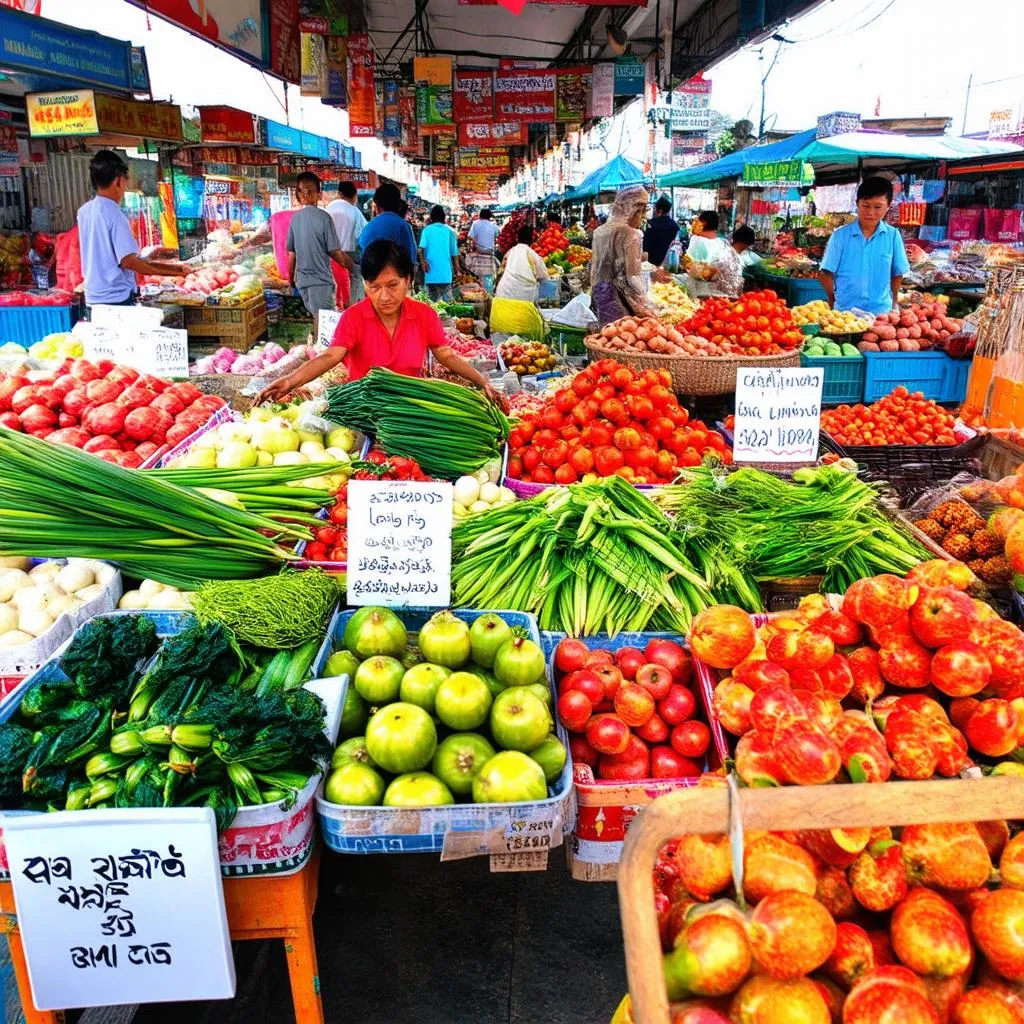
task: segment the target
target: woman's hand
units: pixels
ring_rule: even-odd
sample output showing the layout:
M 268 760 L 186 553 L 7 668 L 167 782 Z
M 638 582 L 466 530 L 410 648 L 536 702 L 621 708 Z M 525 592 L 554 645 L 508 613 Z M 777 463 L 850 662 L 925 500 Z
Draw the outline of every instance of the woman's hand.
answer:
M 507 398 L 502 393 L 498 391 L 488 382 L 482 388 L 484 395 L 504 413 L 509 412 L 509 406 Z
M 268 402 L 276 401 L 284 397 L 292 391 L 296 387 L 291 382 L 290 375 L 286 375 L 268 384 L 255 396 L 254 405 L 258 405 Z

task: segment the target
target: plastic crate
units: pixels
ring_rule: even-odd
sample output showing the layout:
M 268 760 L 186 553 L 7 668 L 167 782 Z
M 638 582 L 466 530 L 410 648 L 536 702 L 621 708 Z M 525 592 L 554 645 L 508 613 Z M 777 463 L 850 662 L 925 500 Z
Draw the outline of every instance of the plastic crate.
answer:
M 965 397 L 971 362 L 967 360 L 954 360 L 941 350 L 920 352 L 864 352 L 866 363 L 864 402 L 870 403 L 890 393 L 896 387 L 903 384 L 910 392 L 921 391 L 927 399 L 942 403 L 960 403 Z
M 217 836 L 222 875 L 250 876 L 292 874 L 301 868 L 312 852 L 315 819 L 313 798 L 320 786 L 322 775 L 312 775 L 292 806 L 286 809 L 280 804 L 251 805 L 239 808 L 230 826 Z M 67 681 L 58 661 L 71 641 L 70 637 L 40 669 L 31 675 L 0 703 L 0 722 L 6 722 L 12 717 L 27 690 L 37 685 Z M 315 679 L 304 686 L 321 697 L 325 705 L 325 733 L 332 744 L 337 740 L 343 702 L 342 677 L 331 679 Z M 195 624 L 195 617 L 189 612 L 143 611 L 113 611 L 97 617 L 105 617 L 141 614 L 153 619 L 159 638 L 167 638 Z M 7 857 L 2 837 L 2 815 L 0 815 L 0 878 L 9 877 Z M 130 818 L 134 810 L 125 808 L 114 812 Z M 37 813 L 19 811 L 11 813 Z
M 550 334 L 548 340 L 549 346 L 562 355 L 585 355 L 584 339 L 590 332 L 585 329 L 560 325 L 549 321 Z
M 10 306 L 0 307 L 0 343 L 15 342 L 27 348 L 50 334 L 70 331 L 79 318 L 79 310 L 77 304 L 67 306 L 38 306 L 16 307 Z
M 853 404 L 861 402 L 864 396 L 865 360 L 862 356 L 854 357 L 812 357 L 801 354 L 800 361 L 802 367 L 824 369 L 823 379 L 822 400 L 823 405 Z
M 493 853 L 496 835 L 504 853 L 504 838 L 520 833 L 542 837 L 549 847 L 560 845 L 574 825 L 572 760 L 569 756 L 559 778 L 549 786 L 549 796 L 543 801 L 502 804 L 479 804 L 465 803 L 423 808 L 358 807 L 333 804 L 318 795 L 317 804 L 325 844 L 335 852 L 360 854 L 425 852 L 459 856 Z M 336 611 L 328 629 L 327 638 L 312 666 L 315 675 L 322 671 L 335 644 L 339 643 L 354 609 Z M 496 611 L 510 626 L 526 628 L 535 643 L 542 644 L 535 617 L 522 611 Z M 402 610 L 398 613 L 403 622 L 412 630 L 420 629 L 437 609 Z M 484 614 L 485 610 L 453 609 L 453 614 L 469 623 Z M 568 736 L 561 725 L 555 725 L 558 737 L 568 750 Z
M 815 278 L 788 278 L 788 287 L 787 291 L 788 297 L 788 304 L 792 307 L 818 300 L 827 300 L 827 294 L 820 282 Z

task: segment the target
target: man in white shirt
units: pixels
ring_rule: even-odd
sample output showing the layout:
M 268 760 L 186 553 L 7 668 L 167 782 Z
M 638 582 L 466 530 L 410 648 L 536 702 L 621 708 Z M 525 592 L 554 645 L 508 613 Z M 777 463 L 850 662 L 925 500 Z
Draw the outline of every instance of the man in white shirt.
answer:
M 495 241 L 499 232 L 497 225 L 493 222 L 491 210 L 486 208 L 480 211 L 479 217 L 472 225 L 469 232 L 469 238 L 473 244 L 475 252 L 486 255 L 494 255 Z
M 350 305 L 360 301 L 364 296 L 363 284 L 357 256 L 358 240 L 367 222 L 357 204 L 357 188 L 352 182 L 344 181 L 339 184 L 340 198 L 328 204 L 326 210 L 334 222 L 337 232 L 341 250 L 349 256 L 354 266 L 349 270 L 350 280 Z

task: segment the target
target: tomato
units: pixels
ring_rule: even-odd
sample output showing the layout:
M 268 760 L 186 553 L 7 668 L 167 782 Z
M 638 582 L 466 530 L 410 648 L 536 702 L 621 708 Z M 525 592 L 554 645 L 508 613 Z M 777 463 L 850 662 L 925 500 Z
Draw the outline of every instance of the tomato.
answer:
M 571 412 L 573 419 L 580 427 L 584 427 L 594 419 L 595 419 L 599 411 L 599 405 L 595 402 L 588 400 L 577 402 Z
M 367 751 L 374 762 L 386 771 L 396 774 L 418 771 L 430 763 L 437 746 L 437 735 L 434 723 L 427 712 L 413 704 L 398 702 L 382 707 L 368 722 L 366 730 L 366 743 Z
M 516 429 L 521 432 L 526 441 L 530 440 L 534 435 L 537 429 L 537 424 L 534 418 L 528 418 L 524 416 Z
M 543 451 L 542 457 L 542 461 L 545 465 L 554 469 L 564 464 L 568 458 L 569 454 L 569 448 L 566 441 L 560 439 L 555 441 Z
M 522 457 L 522 461 L 523 469 L 529 473 L 533 473 L 539 466 L 541 459 L 541 449 L 538 447 L 532 447 L 525 450 Z
M 557 408 L 551 407 L 546 407 L 541 414 L 541 423 L 544 428 L 556 431 L 560 429 L 564 422 L 563 415 Z
M 593 446 L 610 444 L 613 436 L 614 430 L 612 425 L 607 420 L 595 420 L 586 427 L 582 433 L 581 437 L 584 443 Z
M 629 421 L 630 416 L 623 401 L 617 398 L 609 399 L 602 403 L 601 408 L 602 415 L 616 425 L 619 426 L 623 425 Z
M 340 501 L 331 508 L 328 514 L 328 519 L 333 523 L 337 525 L 346 525 L 348 520 L 348 510 L 347 503 Z
M 718 451 L 723 451 L 726 447 L 725 439 L 716 431 L 712 432 L 709 432 L 707 438 L 707 446 Z
M 594 393 L 596 386 L 596 381 L 594 377 L 590 375 L 589 371 L 583 371 L 574 378 L 572 388 L 581 397 L 586 397 Z
M 618 448 L 623 450 L 640 448 L 641 440 L 640 432 L 632 427 L 624 427 L 615 431 L 614 438 L 614 443 Z
M 315 541 L 307 543 L 303 556 L 306 560 L 319 562 L 327 560 L 328 551 L 324 544 Z
M 609 399 L 616 397 L 618 393 L 613 385 L 606 381 L 598 385 L 593 392 L 593 399 L 599 403 L 599 405 Z
M 554 477 L 555 482 L 559 484 L 565 485 L 577 482 L 578 475 L 575 469 L 570 464 L 566 463 L 561 465 L 555 470 Z
M 560 436 L 562 440 L 571 441 L 580 437 L 581 432 L 579 427 L 574 423 L 569 423 L 560 430 Z
M 654 414 L 654 405 L 650 398 L 644 395 L 629 396 L 626 403 L 631 415 L 637 420 L 646 421 Z
M 675 396 L 669 388 L 659 383 L 651 386 L 648 392 L 648 397 L 656 409 L 661 410 L 675 402 Z
M 679 462 L 685 468 L 695 467 L 701 464 L 702 459 L 700 454 L 694 447 L 687 447 L 680 457 Z
M 595 470 L 601 476 L 611 476 L 624 465 L 624 459 L 622 453 L 616 448 L 609 445 L 603 445 L 595 448 L 593 453 Z
M 570 455 L 569 464 L 578 474 L 583 475 L 594 470 L 594 456 L 591 450 L 585 447 L 579 447 Z
M 662 450 L 657 452 L 655 465 L 655 469 L 658 475 L 665 478 L 670 478 L 674 476 L 676 471 L 676 458 L 674 454 L 668 451 Z
M 634 381 L 635 377 L 632 370 L 623 366 L 618 366 L 611 374 L 611 381 L 617 389 L 624 390 Z
M 655 416 L 649 420 L 647 425 L 650 433 L 653 438 L 660 441 L 670 436 L 675 426 L 671 418 L 664 416 Z
M 545 428 L 537 432 L 533 439 L 533 445 L 543 450 L 556 440 L 558 436 L 556 430 L 549 429 Z
M 635 450 L 636 461 L 638 466 L 649 469 L 654 467 L 657 461 L 658 455 L 654 448 L 645 445 Z
M 514 450 L 524 447 L 528 439 L 525 435 L 521 427 L 515 427 L 510 430 L 508 442 L 510 448 Z

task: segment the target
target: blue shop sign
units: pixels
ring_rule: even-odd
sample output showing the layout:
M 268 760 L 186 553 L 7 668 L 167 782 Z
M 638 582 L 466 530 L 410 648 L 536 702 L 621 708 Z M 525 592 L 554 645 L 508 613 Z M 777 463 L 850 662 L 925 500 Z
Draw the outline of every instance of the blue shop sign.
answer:
M 614 94 L 618 96 L 625 95 L 643 95 L 645 82 L 645 65 L 634 56 L 625 56 L 616 59 L 614 75 Z
M 269 119 L 266 121 L 267 139 L 267 147 L 274 149 L 298 154 L 302 153 L 301 134 L 298 130 Z
M 319 137 L 310 133 L 304 132 L 300 132 L 300 145 L 302 155 L 312 158 L 319 158 Z
M 132 52 L 131 44 L 88 31 L 73 28 L 0 5 L 0 65 L 8 70 L 42 74 L 65 81 L 104 87 L 129 93 L 132 88 L 131 64 Z
M 327 159 L 332 163 L 337 164 L 341 162 L 341 150 L 342 148 L 339 142 L 335 140 L 328 140 L 328 155 Z

